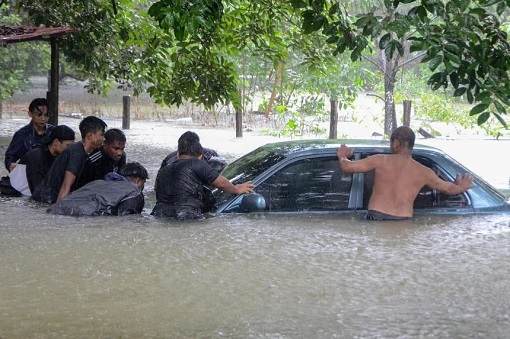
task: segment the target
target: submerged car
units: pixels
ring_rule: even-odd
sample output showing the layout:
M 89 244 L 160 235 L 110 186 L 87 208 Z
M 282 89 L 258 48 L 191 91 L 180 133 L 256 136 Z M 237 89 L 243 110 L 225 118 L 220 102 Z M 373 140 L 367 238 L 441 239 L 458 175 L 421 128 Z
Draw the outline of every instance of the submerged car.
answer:
M 228 165 L 222 174 L 234 184 L 251 181 L 256 185 L 256 193 L 237 196 L 217 190 L 212 193 L 215 199 L 215 213 L 269 212 L 278 213 L 366 213 L 374 178 L 374 172 L 348 174 L 341 171 L 336 153 L 340 144 L 346 144 L 355 151 L 352 159 L 359 160 L 375 154 L 391 154 L 389 141 L 361 140 L 300 140 L 267 144 L 245 155 Z M 458 172 L 472 175 L 474 187 L 466 192 L 456 195 L 447 195 L 424 186 L 414 202 L 414 214 L 466 214 L 510 212 L 510 201 L 506 196 L 439 149 L 427 146 L 415 145 L 413 152 L 413 159 L 434 170 L 437 175 L 444 180 L 453 182 Z

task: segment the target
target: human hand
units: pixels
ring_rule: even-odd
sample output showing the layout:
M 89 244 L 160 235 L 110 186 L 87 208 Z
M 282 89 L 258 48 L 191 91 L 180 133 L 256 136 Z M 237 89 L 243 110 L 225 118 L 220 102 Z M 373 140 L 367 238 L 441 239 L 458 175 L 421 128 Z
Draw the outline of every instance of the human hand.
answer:
M 473 177 L 467 174 L 462 175 L 461 173 L 457 173 L 457 175 L 454 183 L 463 190 L 461 191 L 464 192 L 474 187 L 473 183 Z
M 14 162 L 10 164 L 9 167 L 9 172 L 10 172 L 16 167 L 17 163 L 15 162 Z
M 353 156 L 354 151 L 350 149 L 344 144 L 342 144 L 337 150 L 337 155 L 339 160 L 341 160 L 343 158 L 349 158 Z
M 237 184 L 235 185 L 238 192 L 238 194 L 253 193 L 254 193 L 254 189 L 255 185 L 250 181 L 240 184 Z

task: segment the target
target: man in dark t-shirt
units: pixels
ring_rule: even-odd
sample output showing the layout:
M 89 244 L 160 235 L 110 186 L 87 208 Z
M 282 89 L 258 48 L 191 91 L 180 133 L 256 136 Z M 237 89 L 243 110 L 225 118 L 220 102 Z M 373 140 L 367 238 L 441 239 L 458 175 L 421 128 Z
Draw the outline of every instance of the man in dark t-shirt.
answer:
M 105 174 L 113 172 L 119 173 L 120 169 L 126 164 L 126 155 L 124 151 L 126 144 L 126 136 L 121 130 L 113 128 L 106 131 L 104 144 L 101 149 L 97 150 L 90 154 L 86 162 L 83 170 L 75 185 L 76 188 L 81 187 L 88 183 L 100 179 L 104 179 Z
M 177 159 L 170 164 L 162 168 L 157 175 L 155 191 L 156 191 L 156 204 L 151 214 L 157 217 L 165 217 L 180 221 L 189 220 L 196 220 L 204 218 L 203 213 L 204 208 L 203 203 L 204 185 L 208 186 L 211 185 L 221 190 L 234 194 L 252 193 L 254 185 L 250 182 L 234 185 L 209 166 L 206 162 L 202 160 L 202 148 L 198 136 L 195 132 L 187 131 L 178 139 L 178 150 Z
M 28 152 L 20 159 L 19 164 L 26 166 L 26 177 L 31 192 L 34 192 L 35 187 L 42 183 L 53 163 L 55 158 L 74 142 L 75 136 L 75 132 L 69 127 L 65 125 L 59 125 L 54 128 L 47 137 L 43 138 L 42 142 L 44 146 L 32 150 Z
M 79 177 L 82 171 L 89 154 L 101 147 L 104 140 L 104 131 L 106 127 L 106 123 L 97 117 L 92 116 L 88 116 L 81 121 L 79 127 L 82 138 L 82 141 L 71 144 L 64 152 L 56 158 L 51 167 L 43 182 L 35 188 L 31 199 L 42 202 L 52 204 L 59 201 L 75 189 L 74 185 L 77 177 Z

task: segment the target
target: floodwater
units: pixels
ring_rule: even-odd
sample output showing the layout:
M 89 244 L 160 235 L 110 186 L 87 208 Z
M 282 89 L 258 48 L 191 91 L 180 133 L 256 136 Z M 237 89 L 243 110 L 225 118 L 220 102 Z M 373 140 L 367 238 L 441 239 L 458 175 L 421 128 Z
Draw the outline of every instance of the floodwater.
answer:
M 375 338 L 401 337 L 506 338 L 510 332 L 510 217 L 501 215 L 417 217 L 411 221 L 378 223 L 364 221 L 360 217 L 311 215 L 298 217 L 253 215 L 222 216 L 195 223 L 174 223 L 153 219 L 149 214 L 154 202 L 153 181 L 161 160 L 173 148 L 177 138 L 188 127 L 162 126 L 157 123 L 132 123 L 128 136 L 127 159 L 139 161 L 147 167 L 151 176 L 147 186 L 147 207 L 142 216 L 81 218 L 56 216 L 45 213 L 45 208 L 24 199 L 3 198 L 0 202 L 0 338 L 219 338 Z M 239 141 L 225 132 L 195 129 L 201 135 L 204 146 L 215 148 L 230 160 L 269 140 L 249 135 Z M 8 134 L 22 122 L 0 121 L 0 133 Z M 509 174 L 496 176 L 485 168 L 493 184 L 504 186 Z M 499 171 L 507 165 L 500 159 L 485 165 Z M 475 142 L 462 143 L 475 156 Z M 0 138 L 1 158 L 5 150 L 6 138 Z M 65 120 L 60 122 L 76 127 L 77 121 Z M 116 121 L 107 121 L 111 127 L 119 127 Z

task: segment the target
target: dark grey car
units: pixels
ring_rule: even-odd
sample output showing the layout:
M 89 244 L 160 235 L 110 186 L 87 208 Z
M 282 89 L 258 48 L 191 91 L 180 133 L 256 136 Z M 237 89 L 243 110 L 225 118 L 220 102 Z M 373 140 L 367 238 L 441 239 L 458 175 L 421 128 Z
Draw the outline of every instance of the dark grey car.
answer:
M 373 182 L 373 172 L 349 174 L 342 173 L 336 155 L 337 148 L 344 143 L 354 150 L 354 159 L 361 159 L 374 154 L 390 154 L 389 141 L 359 140 L 310 140 L 308 141 L 293 141 L 268 144 L 249 153 L 228 165 L 222 174 L 235 184 L 251 180 L 256 186 L 256 194 L 238 196 L 227 194 L 217 190 L 213 193 L 216 205 L 215 213 L 252 212 L 315 213 L 366 213 L 369 198 L 371 194 Z M 424 186 L 415 201 L 415 214 L 464 214 L 487 213 L 510 213 L 510 204 L 508 198 L 481 178 L 470 171 L 439 149 L 427 146 L 415 145 L 413 152 L 413 159 L 434 170 L 438 176 L 447 181 L 454 181 L 457 173 L 468 173 L 474 177 L 474 187 L 465 193 L 449 196 Z

